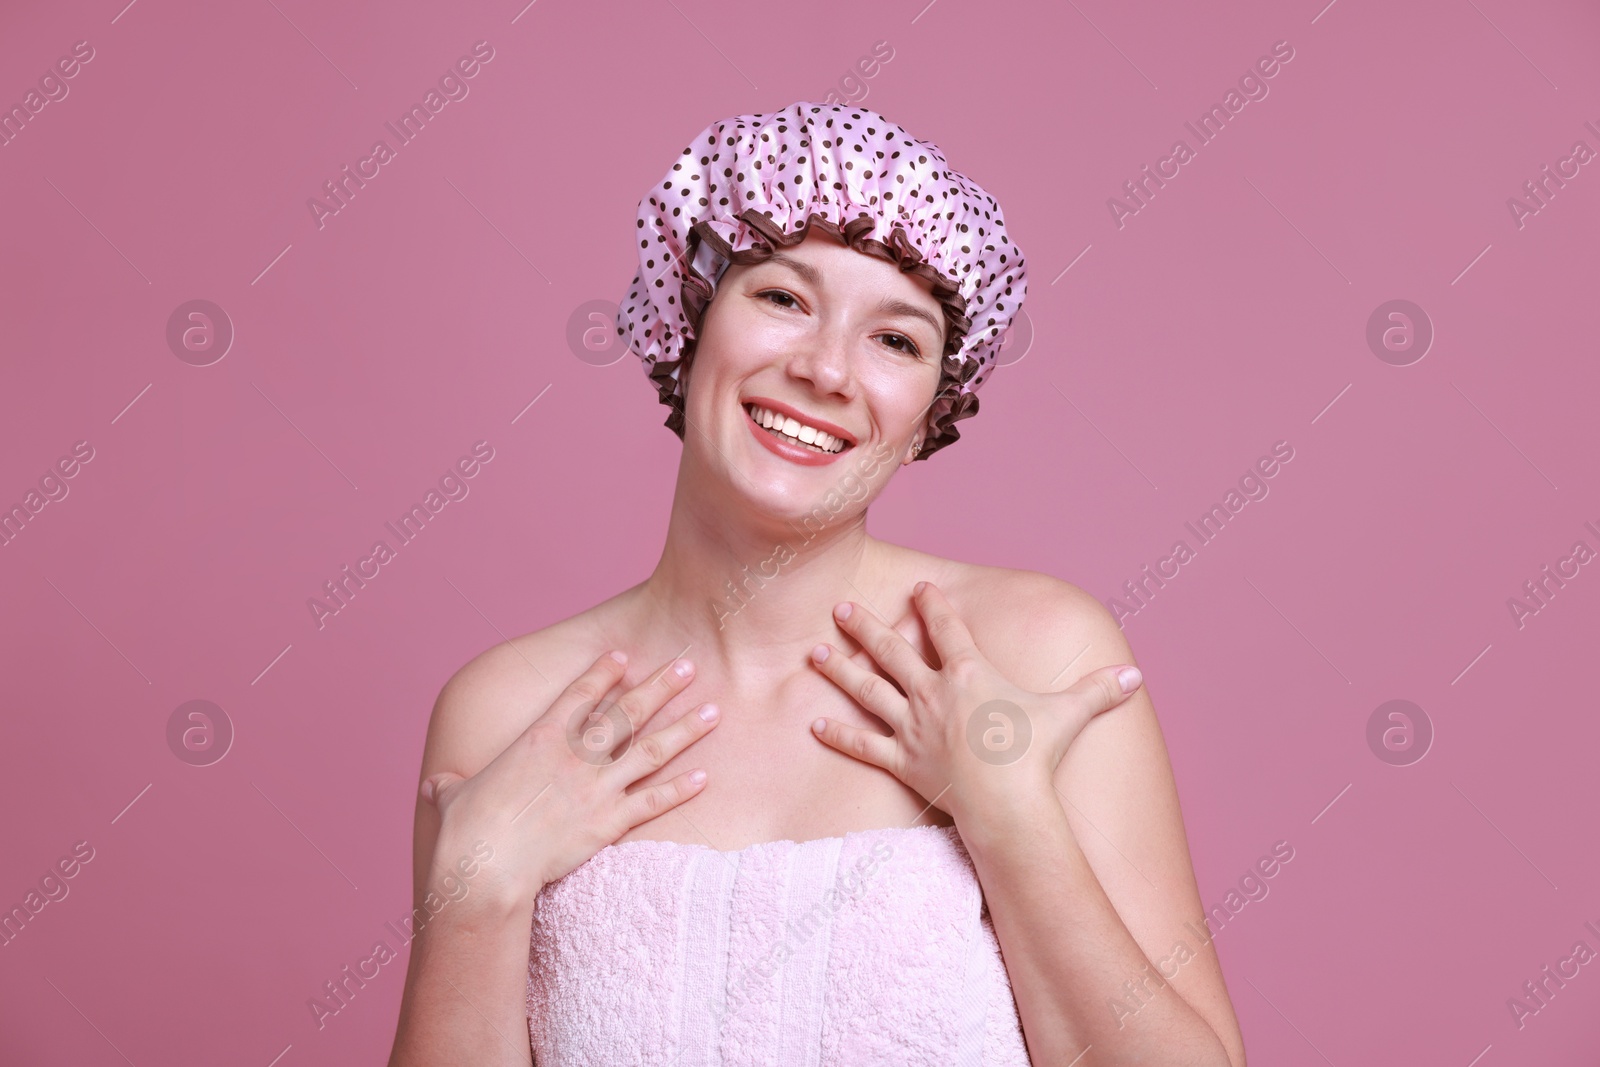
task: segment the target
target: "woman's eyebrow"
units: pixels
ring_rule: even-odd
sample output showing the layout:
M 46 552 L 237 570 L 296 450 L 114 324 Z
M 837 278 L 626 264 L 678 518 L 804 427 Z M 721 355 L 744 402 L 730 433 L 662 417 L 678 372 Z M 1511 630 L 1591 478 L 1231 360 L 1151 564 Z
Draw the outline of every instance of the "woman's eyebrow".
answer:
M 936 336 L 942 336 L 943 325 L 928 312 L 922 308 L 899 299 L 886 297 L 879 304 L 877 310 L 882 313 L 893 315 L 914 317 L 923 320 L 932 328 Z
M 805 281 L 814 286 L 821 287 L 823 283 L 820 271 L 811 265 L 780 252 L 774 252 L 768 258 L 767 262 L 785 266 L 801 276 Z

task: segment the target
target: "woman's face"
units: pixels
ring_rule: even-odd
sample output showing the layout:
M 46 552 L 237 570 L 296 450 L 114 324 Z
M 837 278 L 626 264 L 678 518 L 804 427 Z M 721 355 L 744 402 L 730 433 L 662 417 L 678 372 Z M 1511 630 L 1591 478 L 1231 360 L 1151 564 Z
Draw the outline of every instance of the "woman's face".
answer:
M 830 235 L 813 228 L 805 240 L 756 265 L 728 267 L 704 313 L 686 388 L 686 439 L 690 447 L 716 446 L 703 452 L 707 463 L 731 465 L 742 478 L 741 488 L 764 487 L 802 502 L 815 498 L 852 473 L 883 484 L 882 468 L 908 461 L 911 443 L 925 439 L 926 417 L 941 378 L 945 319 L 928 283 L 885 260 L 856 251 Z M 760 408 L 780 414 L 802 427 L 799 438 L 774 434 Z

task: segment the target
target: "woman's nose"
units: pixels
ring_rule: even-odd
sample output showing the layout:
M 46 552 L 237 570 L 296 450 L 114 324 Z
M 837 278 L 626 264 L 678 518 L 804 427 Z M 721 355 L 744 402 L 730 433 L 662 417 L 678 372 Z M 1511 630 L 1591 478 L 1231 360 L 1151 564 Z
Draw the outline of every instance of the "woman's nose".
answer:
M 837 393 L 847 392 L 851 377 L 850 357 L 846 339 L 831 332 L 826 332 L 808 339 L 792 353 L 789 364 L 790 373 L 809 382 L 820 392 Z

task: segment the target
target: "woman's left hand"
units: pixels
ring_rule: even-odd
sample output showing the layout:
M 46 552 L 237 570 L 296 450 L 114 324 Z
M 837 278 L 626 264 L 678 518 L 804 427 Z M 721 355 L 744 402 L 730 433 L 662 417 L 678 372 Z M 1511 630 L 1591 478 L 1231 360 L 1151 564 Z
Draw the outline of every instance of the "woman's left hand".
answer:
M 826 643 L 815 647 L 812 662 L 838 686 L 893 729 L 891 736 L 824 718 L 816 720 L 812 729 L 824 742 L 850 756 L 886 770 L 960 824 L 964 816 L 1050 792 L 1055 771 L 1070 744 L 1093 717 L 1122 703 L 1143 682 L 1136 668 L 1118 665 L 1093 671 L 1062 692 L 1038 693 L 1022 690 L 1005 678 L 977 647 L 966 626 L 934 584 L 919 581 L 913 599 L 941 662 L 939 669 L 930 667 L 900 633 L 855 603 L 837 605 L 834 617 L 888 675 L 888 679 Z M 1125 690 L 1118 676 L 1130 670 L 1133 676 Z

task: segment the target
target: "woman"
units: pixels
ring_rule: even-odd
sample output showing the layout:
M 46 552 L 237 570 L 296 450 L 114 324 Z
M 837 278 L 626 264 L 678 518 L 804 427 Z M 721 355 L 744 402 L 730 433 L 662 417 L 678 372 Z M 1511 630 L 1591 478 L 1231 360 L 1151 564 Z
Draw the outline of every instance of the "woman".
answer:
M 639 205 L 639 270 L 617 324 L 656 385 L 684 446 L 665 546 L 650 578 L 585 612 L 482 653 L 443 687 L 429 728 L 416 818 L 415 891 L 427 928 L 414 942 L 392 1064 L 596 1064 L 1245 1064 L 1242 1042 L 1204 922 L 1162 734 L 1120 629 L 1094 597 L 1050 576 L 944 560 L 868 536 L 865 511 L 896 469 L 954 443 L 1025 292 L 1024 265 L 995 201 L 924 143 L 870 110 L 800 103 L 775 113 L 737 116 L 704 129 Z

